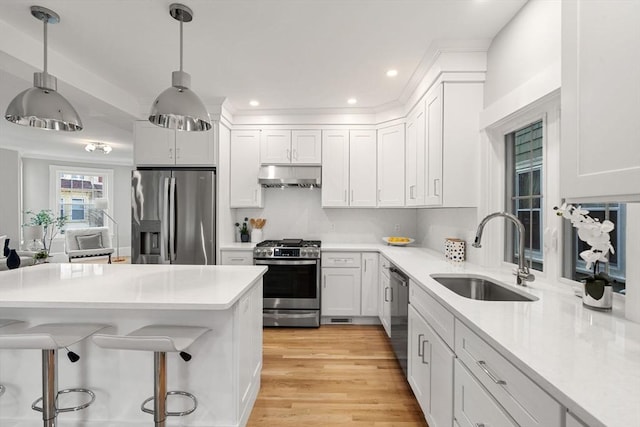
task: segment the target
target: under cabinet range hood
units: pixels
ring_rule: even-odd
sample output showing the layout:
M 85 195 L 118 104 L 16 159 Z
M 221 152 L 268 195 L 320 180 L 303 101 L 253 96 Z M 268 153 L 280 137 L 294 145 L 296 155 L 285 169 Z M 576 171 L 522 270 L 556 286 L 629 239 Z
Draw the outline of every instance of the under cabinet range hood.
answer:
M 264 165 L 260 167 L 258 178 L 258 183 L 267 188 L 301 187 L 306 188 L 321 187 L 321 166 L 290 166 L 268 165 Z

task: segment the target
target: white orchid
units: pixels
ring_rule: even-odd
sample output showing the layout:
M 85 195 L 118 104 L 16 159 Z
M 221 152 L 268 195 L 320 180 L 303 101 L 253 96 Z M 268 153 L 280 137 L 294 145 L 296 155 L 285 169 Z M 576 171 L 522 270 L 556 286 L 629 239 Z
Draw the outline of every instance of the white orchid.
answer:
M 607 220 L 602 222 L 589 216 L 589 211 L 569 204 L 564 203 L 561 207 L 554 207 L 558 214 L 570 220 L 572 224 L 578 231 L 578 237 L 583 241 L 590 245 L 591 249 L 581 252 L 580 256 L 586 263 L 586 268 L 590 269 L 593 264 L 599 262 L 608 262 L 608 252 L 615 253 L 614 249 L 610 241 L 610 237 L 609 233 L 616 227 L 611 221 Z

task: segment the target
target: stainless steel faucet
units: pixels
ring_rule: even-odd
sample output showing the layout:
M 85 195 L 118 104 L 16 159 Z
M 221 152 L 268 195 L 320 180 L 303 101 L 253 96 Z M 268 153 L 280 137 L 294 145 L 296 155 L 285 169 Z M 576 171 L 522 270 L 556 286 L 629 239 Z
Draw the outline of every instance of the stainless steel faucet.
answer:
M 527 281 L 535 281 L 535 276 L 529 271 L 529 267 L 526 265 L 525 252 L 525 228 L 522 222 L 515 215 L 505 212 L 496 212 L 486 216 L 480 223 L 478 226 L 475 240 L 472 246 L 477 248 L 481 248 L 481 240 L 484 228 L 487 222 L 496 217 L 503 217 L 514 223 L 518 231 L 519 252 L 518 263 L 519 264 L 518 268 L 514 273 L 516 276 L 516 282 L 518 285 L 525 286 Z

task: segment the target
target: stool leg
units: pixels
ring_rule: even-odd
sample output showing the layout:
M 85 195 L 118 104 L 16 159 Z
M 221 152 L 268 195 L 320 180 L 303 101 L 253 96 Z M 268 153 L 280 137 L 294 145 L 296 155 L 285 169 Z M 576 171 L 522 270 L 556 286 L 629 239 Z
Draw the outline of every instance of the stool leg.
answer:
M 58 389 L 57 380 L 57 350 L 53 349 L 54 350 L 42 350 L 42 391 L 43 427 L 56 427 L 57 405 L 57 393 Z
M 154 417 L 155 427 L 165 427 L 166 423 L 166 396 L 167 392 L 166 375 L 166 352 L 154 352 Z

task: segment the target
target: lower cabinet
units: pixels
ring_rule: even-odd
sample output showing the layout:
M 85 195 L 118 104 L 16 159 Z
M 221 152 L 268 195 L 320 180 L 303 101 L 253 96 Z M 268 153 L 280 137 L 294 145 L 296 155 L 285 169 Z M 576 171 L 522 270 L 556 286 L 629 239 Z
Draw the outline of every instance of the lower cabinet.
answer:
M 389 271 L 390 263 L 391 262 L 381 255 L 379 262 L 379 269 L 378 306 L 378 315 L 381 323 L 388 337 L 391 337 L 391 300 L 390 275 Z
M 459 360 L 455 360 L 455 403 L 454 414 L 457 425 L 461 427 L 477 427 L 481 426 L 492 427 L 517 427 L 518 425 L 504 412 L 500 406 L 483 387 L 478 382 Z
M 341 268 L 322 268 L 321 312 L 322 316 L 360 316 L 361 275 L 360 268 Z
M 451 426 L 453 421 L 453 375 L 455 355 L 444 342 L 427 323 L 426 321 L 410 304 L 408 310 L 408 381 L 412 389 L 430 427 Z
M 378 282 L 379 278 L 378 265 L 378 254 L 374 252 L 366 252 L 362 254 L 361 309 L 361 316 L 378 316 Z
M 253 250 L 221 250 L 220 265 L 253 265 Z

